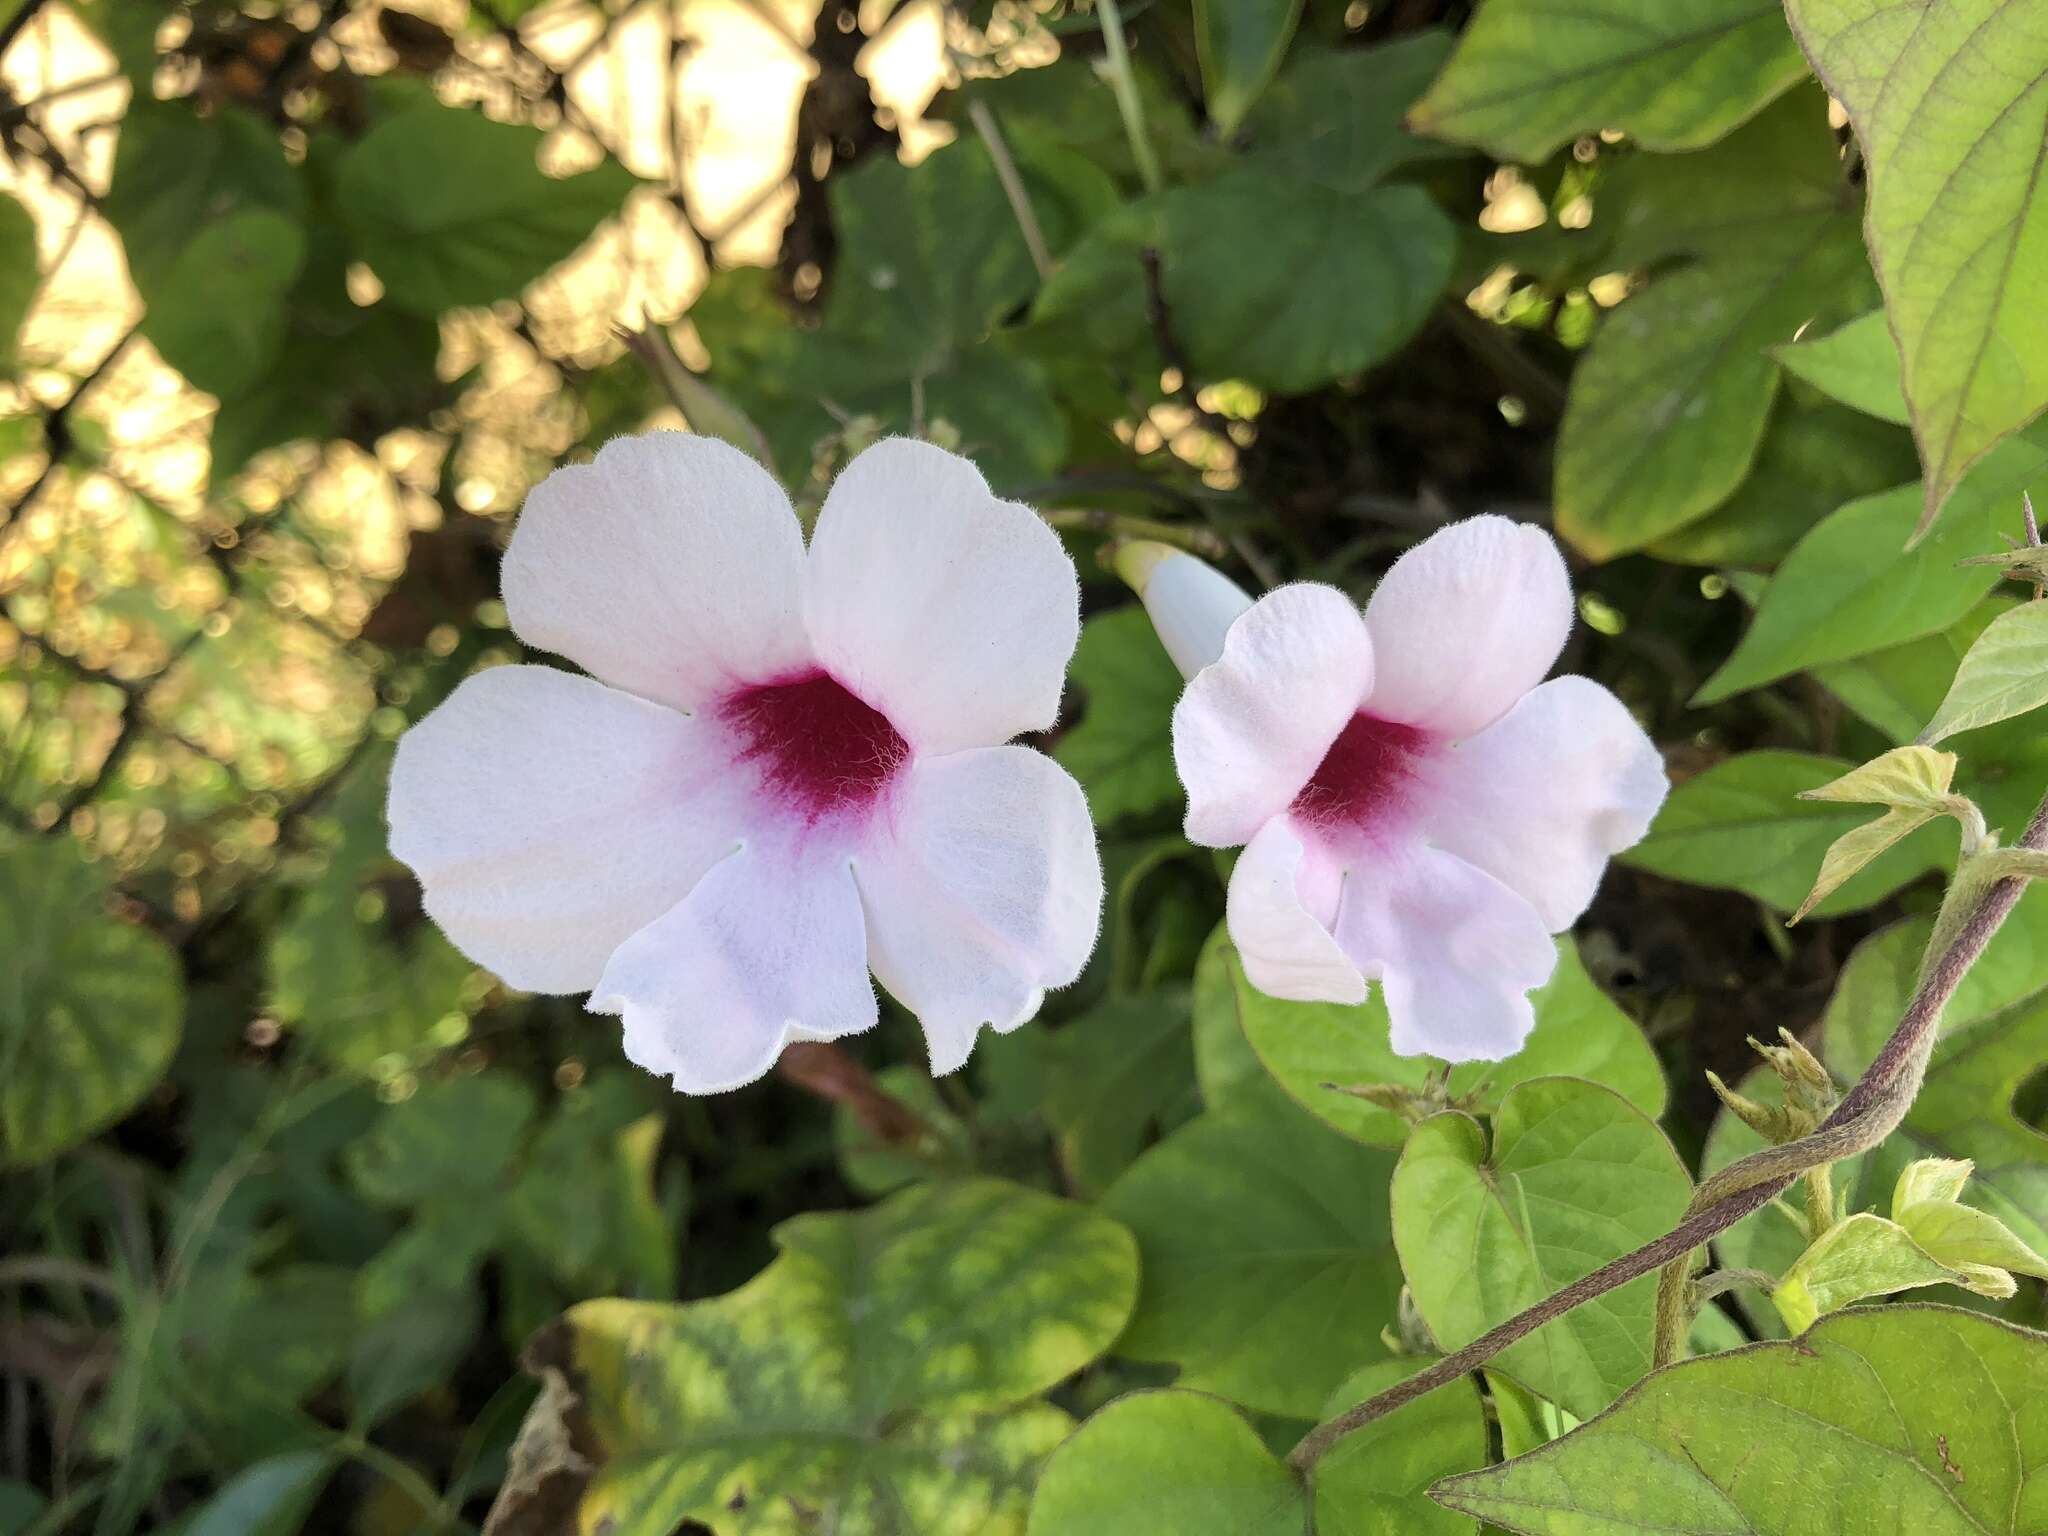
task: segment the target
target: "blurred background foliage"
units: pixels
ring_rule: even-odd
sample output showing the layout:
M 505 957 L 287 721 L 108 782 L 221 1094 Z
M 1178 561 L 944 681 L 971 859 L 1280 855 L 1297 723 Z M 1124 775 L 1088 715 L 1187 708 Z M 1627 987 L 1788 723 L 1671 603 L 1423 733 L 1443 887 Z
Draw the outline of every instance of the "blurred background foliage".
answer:
M 1692 1163 L 1714 1123 L 1700 1069 L 1744 1070 L 1743 1036 L 1819 1018 L 1858 939 L 1932 903 L 1949 845 L 1918 833 L 1788 931 L 1822 849 L 1861 813 L 1791 798 L 1920 729 L 1970 641 L 2013 597 L 1955 559 L 1993 549 L 2048 448 L 2038 427 L 2004 442 L 1963 479 L 1932 539 L 1901 557 L 1924 496 L 1861 226 L 1863 171 L 1776 8 L 1713 4 L 1714 51 L 1636 68 L 1531 1 L 1301 0 L 1129 0 L 1117 14 L 1062 0 L 0 0 L 0 1482 L 0 1532 L 388 1533 L 478 1526 L 542 1381 L 518 1371 L 521 1343 L 574 1302 L 799 1287 L 848 1228 L 778 1221 L 926 1187 L 941 1231 L 988 1176 L 1107 1202 L 1152 1255 L 1230 1218 L 1144 1199 L 1145 1179 L 1185 1191 L 1241 1137 L 1354 1188 L 1385 1182 L 1391 1133 L 1358 1101 L 1317 1098 L 1348 1024 L 1265 1015 L 1231 980 L 1218 863 L 1183 840 L 1165 726 L 1179 678 L 1094 557 L 1105 535 L 1169 536 L 1260 585 L 1306 576 L 1363 591 L 1396 553 L 1445 521 L 1487 509 L 1556 525 L 1574 553 L 1582 619 L 1562 665 L 1612 685 L 1666 745 L 1678 792 L 1649 840 L 1613 874 L 1550 990 L 1547 1071 L 1587 1072 L 1656 1114 Z M 936 1085 L 901 1014 L 844 1051 L 794 1052 L 768 1084 L 692 1102 L 624 1066 L 611 1023 L 499 986 L 441 939 L 383 841 L 389 744 L 470 670 L 519 656 L 497 596 L 497 555 L 528 487 L 617 432 L 683 425 L 744 441 L 811 507 L 844 457 L 882 432 L 916 432 L 961 449 L 1070 536 L 1090 612 L 1055 753 L 1088 787 L 1111 875 L 1105 946 L 1082 984 Z M 1966 788 L 2013 829 L 2048 776 L 2048 743 L 2022 720 L 1960 738 Z M 2041 1028 L 2004 1017 L 1991 1048 L 2013 1115 L 1954 1077 L 1934 1147 L 1981 1110 L 2023 1143 L 2042 1121 Z M 1054 1384 L 1020 1368 L 987 1389 L 1010 1435 L 980 1491 L 999 1530 L 1060 1417 L 1020 1402 Z M 1175 1364 L 1287 1424 L 1317 1403 L 1206 1358 L 1172 1317 L 1140 1312 L 1120 1355 Z M 1158 1368 L 1096 1364 L 1057 1399 L 1079 1412 Z M 1383 1232 L 1345 1275 L 1388 1303 L 1401 1281 Z M 1106 1349 L 1124 1314 L 1099 1297 L 1064 1323 Z M 1067 1232 L 1116 1287 L 1116 1228 Z M 1120 1178 L 1152 1141 L 1200 1116 L 1174 1155 Z M 2048 985 L 2015 944 L 2004 1005 Z M 2048 1223 L 2039 1185 L 2019 1180 L 2000 1209 Z M 774 1344 L 738 1317 L 729 1336 L 775 1370 Z M 1368 1053 L 1351 1077 L 1408 1071 Z

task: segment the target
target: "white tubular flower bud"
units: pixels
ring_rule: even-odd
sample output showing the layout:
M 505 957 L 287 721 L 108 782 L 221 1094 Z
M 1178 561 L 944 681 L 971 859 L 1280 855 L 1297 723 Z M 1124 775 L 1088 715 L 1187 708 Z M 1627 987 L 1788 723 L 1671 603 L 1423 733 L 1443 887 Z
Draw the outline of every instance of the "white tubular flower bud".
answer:
M 1252 606 L 1253 598 L 1233 581 L 1197 557 L 1163 543 L 1136 540 L 1120 547 L 1115 556 L 1115 570 L 1141 599 L 1167 653 L 1185 677 L 1190 678 L 1221 657 L 1225 635 L 1236 619 Z

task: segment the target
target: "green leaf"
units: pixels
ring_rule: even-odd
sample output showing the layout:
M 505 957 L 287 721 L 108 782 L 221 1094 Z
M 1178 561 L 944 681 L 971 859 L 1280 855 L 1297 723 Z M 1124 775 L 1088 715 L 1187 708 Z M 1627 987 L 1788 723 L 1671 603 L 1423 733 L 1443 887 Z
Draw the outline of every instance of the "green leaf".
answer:
M 1869 184 L 1866 233 L 1904 363 L 1903 384 L 1925 468 L 1925 497 L 1917 528 L 1924 534 L 1971 466 L 2002 438 L 2036 418 L 2048 403 L 2048 205 L 2041 183 L 2042 144 L 2048 137 L 2048 33 L 2032 7 L 1971 0 L 1923 10 L 1876 0 L 1787 0 L 1792 27 L 1829 92 L 1843 103 L 1863 149 Z
M 400 1407 L 437 1386 L 451 1382 L 476 1339 L 480 1309 L 470 1291 L 429 1289 L 408 1293 L 402 1303 L 381 1311 L 364 1329 L 351 1354 L 347 1373 L 352 1425 L 361 1431 L 376 1425 Z
M 0 1167 L 44 1162 L 129 1113 L 165 1074 L 180 1037 L 184 1005 L 183 975 L 176 953 L 156 935 L 106 913 L 107 883 L 101 869 L 85 863 L 67 839 L 0 844 L 0 972 L 8 981 L 0 990 Z
M 1302 0 L 1194 0 L 1195 38 L 1209 120 L 1225 136 L 1235 131 L 1277 73 L 1300 17 Z
M 1383 994 L 1378 987 L 1363 1005 L 1296 1003 L 1271 998 L 1251 987 L 1233 956 L 1231 963 L 1242 1033 L 1285 1091 L 1319 1118 L 1356 1139 L 1392 1149 L 1403 1145 L 1409 1126 L 1399 1115 L 1328 1086 L 1385 1083 L 1420 1089 L 1441 1066 L 1431 1058 L 1394 1055 Z M 1532 993 L 1536 1024 L 1520 1052 L 1503 1063 L 1465 1063 L 1451 1068 L 1447 1087 L 1454 1096 L 1478 1094 L 1481 1106 L 1498 1104 L 1500 1095 L 1524 1079 L 1555 1074 L 1581 1077 L 1607 1085 L 1653 1116 L 1663 1112 L 1666 1090 L 1658 1060 L 1633 1022 L 1592 982 L 1571 939 L 1559 943 L 1557 968 L 1545 986 Z
M 919 1116 L 932 1131 L 928 1142 L 904 1148 L 883 1144 L 844 1104 L 834 1107 L 833 1135 L 841 1172 L 850 1187 L 869 1198 L 889 1194 L 913 1182 L 966 1175 L 976 1170 L 973 1132 L 949 1104 L 927 1072 L 916 1066 L 897 1064 L 876 1073 L 877 1087 Z
M 28 1484 L 9 1477 L 0 1477 L 0 1536 L 31 1536 L 48 1507 L 48 1501 L 43 1494 Z
M 1996 584 L 1996 574 L 1979 567 L 1957 567 L 1960 558 L 2000 546 L 1997 534 L 2014 523 L 2019 491 L 2048 468 L 2048 433 L 2031 433 L 2004 443 L 1990 453 L 1951 498 L 1951 513 L 1940 530 L 1903 555 L 1899 546 L 1921 492 L 1911 484 L 1851 502 L 1826 518 L 1790 552 L 1764 593 L 1753 622 L 1732 656 L 1697 692 L 1695 705 L 1711 703 L 1806 668 L 1857 657 L 1946 629 L 1964 616 Z
M 1195 964 L 1192 999 L 1192 1035 L 1197 1083 L 1204 1105 L 1214 1111 L 1248 1099 L 1281 1099 L 1282 1093 L 1251 1047 L 1240 1024 L 1235 960 L 1226 925 L 1217 923 L 1202 948 Z
M 614 160 L 569 178 L 543 175 L 535 158 L 545 135 L 536 128 L 495 122 L 474 111 L 429 103 L 387 117 L 353 146 L 340 167 L 337 189 L 338 209 L 360 257 L 376 272 L 394 306 L 423 315 L 510 298 L 577 249 L 601 222 L 616 213 L 636 179 Z
M 1547 1078 L 1521 1083 L 1506 1095 L 1492 1120 L 1492 1146 L 1478 1121 L 1456 1112 L 1435 1115 L 1413 1129 L 1395 1172 L 1392 1192 L 1394 1237 L 1412 1296 L 1440 1346 L 1454 1350 L 1604 1263 L 1666 1232 L 1683 1215 L 1692 1187 L 1684 1168 L 1656 1124 L 1611 1090 L 1572 1078 Z M 1647 1276 L 1599 1297 L 1501 1353 L 1497 1368 L 1536 1393 L 1583 1417 L 1596 1413 L 1649 1370 L 1655 1279 Z
M 1636 264 L 1691 257 L 1693 263 L 1659 276 L 1604 321 L 1573 378 L 1556 450 L 1555 497 L 1559 531 L 1592 559 L 1602 560 L 1646 546 L 1705 516 L 1734 493 L 1755 461 L 1777 393 L 1781 368 L 1770 350 L 1816 320 L 1852 312 L 1875 295 L 1818 93 L 1801 90 L 1715 149 L 1668 161 L 1632 162 L 1601 195 L 1620 207 L 1612 262 Z
M 297 1451 L 270 1457 L 243 1468 L 210 1499 L 183 1528 L 180 1536 L 294 1536 L 306 1519 L 333 1469 L 333 1458 L 321 1451 Z
M 1870 1158 L 1871 1204 L 1908 1162 L 1921 1158 L 1969 1159 L 1977 1169 L 1966 1195 L 1971 1203 L 1995 1216 L 2036 1252 L 2048 1251 L 2048 1139 L 2019 1117 L 2015 1102 L 2023 1085 L 2048 1057 L 2048 1003 L 2040 995 L 2048 983 L 2041 957 L 2048 934 L 2048 892 L 2029 892 L 1952 1004 L 1922 1088 L 1900 1129 Z M 1901 974 L 1924 946 L 1926 928 L 1918 922 L 1885 932 L 1865 947 L 1882 946 L 1853 995 L 1847 973 L 1828 1012 L 1824 1042 L 1827 1065 L 1844 1082 L 1859 1076 L 1895 1025 L 1911 978 Z
M 662 1144 L 662 1095 L 656 1080 L 635 1071 L 605 1071 L 564 1097 L 529 1144 L 508 1204 L 514 1228 L 570 1295 L 623 1294 L 666 1300 L 674 1290 L 674 1241 L 655 1195 L 655 1160 Z
M 1644 839 L 1619 857 L 1625 863 L 1672 879 L 1742 892 L 1787 913 L 1799 908 L 1829 848 L 1868 820 L 1867 811 L 1799 798 L 1852 770 L 1844 760 L 1768 749 L 1729 758 L 1676 785 Z M 1869 905 L 1943 862 L 1945 852 L 1938 829 L 1929 828 L 1876 857 L 1817 906 L 1816 911 L 1831 916 Z
M 1145 252 L 1155 252 L 1173 339 L 1202 378 L 1244 380 L 1262 389 L 1295 392 L 1353 374 L 1383 359 L 1415 333 L 1451 277 L 1457 231 L 1418 187 L 1383 185 L 1381 178 L 1398 166 L 1431 156 L 1430 146 L 1400 131 L 1399 112 L 1421 86 L 1444 44 L 1440 34 L 1425 34 L 1384 48 L 1305 54 L 1285 72 L 1246 124 L 1256 151 L 1212 179 L 1117 209 L 1102 220 L 1061 260 L 1034 307 L 1032 329 L 1048 346 L 1108 358 L 1123 372 L 1164 365 L 1149 301 Z M 1371 305 L 1352 301 L 1361 289 L 1375 295 Z
M 1464 1380 L 1396 1410 L 1336 1444 L 1317 1465 L 1311 1494 L 1230 1403 L 1189 1390 L 1139 1392 L 1120 1398 L 1090 1418 L 1047 1464 L 1031 1514 L 1028 1536 L 1302 1536 L 1312 1529 L 1316 1536 L 1471 1536 L 1475 1523 L 1432 1504 L 1425 1492 L 1438 1478 L 1481 1465 L 1486 1461 L 1485 1425 L 1476 1391 Z M 1374 1367 L 1344 1385 L 1323 1411 L 1333 1415 L 1401 1377 L 1420 1363 L 1410 1361 Z
M 196 387 L 226 399 L 251 389 L 281 357 L 288 331 L 287 301 L 306 258 L 307 235 L 299 222 L 269 208 L 242 208 L 197 232 L 183 249 L 147 315 L 146 333 L 161 355 Z
M 1154 1125 L 1185 1117 L 1191 1106 L 1193 1083 L 1188 998 L 1184 987 L 1174 986 L 1131 996 L 1113 996 L 1064 1026 L 1051 1040 L 1053 1056 L 1045 1092 L 1044 1115 L 1053 1132 L 1063 1166 L 1079 1192 L 1096 1193 L 1106 1187 L 1137 1157 Z
M 1857 275 L 1865 261 L 1852 224 L 1842 220 L 1819 227 L 1810 243 L 1784 256 L 1766 250 L 1750 261 L 1718 259 L 1657 280 L 1604 321 L 1573 379 L 1558 440 L 1556 495 L 1560 531 L 1591 558 L 1605 559 L 1646 545 L 1711 511 L 1734 492 L 1753 464 L 1775 399 L 1780 369 L 1768 349 L 1790 336 Z
M 15 359 L 18 334 L 40 283 L 35 224 L 27 209 L 13 196 L 0 193 L 0 368 L 10 367 Z
M 1804 339 L 1778 347 L 1774 355 L 1792 373 L 1837 400 L 1871 416 L 1903 425 L 1909 418 L 1900 382 L 1900 355 L 1882 310 L 1874 310 L 1821 336 Z
M 1084 693 L 1080 721 L 1065 731 L 1054 748 L 1054 758 L 1077 778 L 1087 792 L 1093 819 L 1104 827 L 1126 816 L 1140 816 L 1180 804 L 1182 795 L 1171 750 L 1170 720 L 1184 682 L 1155 637 L 1143 608 L 1130 605 L 1087 620 L 1072 662 L 1071 679 Z
M 800 331 L 767 291 L 765 274 L 746 270 L 718 274 L 690 313 L 714 363 L 709 378 L 763 427 L 785 472 L 797 480 L 810 471 L 815 444 L 839 431 L 844 415 L 872 417 L 880 430 L 941 433 L 974 458 L 998 487 L 1052 474 L 1066 450 L 1067 431 L 1044 367 L 1019 352 L 999 323 L 1033 294 L 1039 278 L 985 147 L 973 137 L 940 149 L 912 168 L 883 155 L 832 179 L 829 192 L 839 246 L 821 326 Z M 1012 133 L 1011 147 L 1049 246 L 1059 252 L 1115 198 L 1114 188 L 1099 169 L 1069 152 Z
M 1185 1389 L 1134 1393 L 1118 1399 L 1088 1419 L 1047 1464 L 1032 1506 L 1027 1536 L 1303 1536 L 1307 1518 L 1305 1489 L 1239 1412 L 1224 1400 Z
M 1373 48 L 1300 49 L 1247 121 L 1244 134 L 1255 147 L 1254 164 L 1275 174 L 1299 175 L 1339 191 L 1363 191 L 1397 168 L 1418 161 L 1460 158 L 1461 152 L 1415 136 L 1404 129 L 1403 116 L 1443 65 L 1453 41 L 1446 32 L 1430 29 Z
M 1417 131 L 1482 147 L 1500 158 L 1538 163 L 1576 137 L 1616 128 L 1653 150 L 1697 149 L 1726 134 L 1799 79 L 1804 72 L 1777 5 L 1750 0 L 1597 0 L 1588 5 L 1555 0 L 1488 0 L 1465 30 L 1448 68 L 1410 115 Z
M 2027 713 L 2048 703 L 2048 602 L 2024 602 L 2007 610 L 1988 625 L 1963 658 L 1949 690 L 1920 737 L 1930 742 Z
M 1781 1278 L 1771 1298 L 1791 1333 L 1803 1332 L 1821 1316 L 1858 1301 L 1959 1279 L 1955 1270 L 1926 1253 L 1905 1227 L 1867 1212 L 1848 1216 L 1813 1242 Z
M 1456 229 L 1424 192 L 1408 185 L 1382 186 L 1360 193 L 1339 192 L 1315 183 L 1295 183 L 1254 169 L 1169 194 L 1162 289 L 1191 366 L 1204 378 L 1239 378 L 1275 392 L 1299 392 L 1360 371 L 1392 354 L 1418 330 L 1449 281 L 1456 243 Z M 1373 294 L 1372 303 L 1354 302 L 1361 290 Z
M 1610 1412 L 1530 1455 L 1438 1485 L 1438 1501 L 1526 1536 L 1633 1536 L 1689 1532 L 1728 1536 L 1793 1536 L 1881 1527 L 1922 1536 L 2020 1536 L 2039 1529 L 2048 1443 L 2030 1406 L 2048 1393 L 2048 1337 L 1969 1313 L 1918 1304 L 1846 1311 L 1824 1319 L 1796 1343 L 1771 1343 L 1689 1361 L 1659 1373 Z
M 1284 1101 L 1268 1100 L 1205 1113 L 1141 1156 L 1104 1197 L 1103 1208 L 1135 1233 L 1141 1254 L 1142 1287 L 1136 1312 L 1116 1348 L 1121 1357 L 1179 1365 L 1181 1385 L 1220 1393 L 1253 1408 L 1303 1419 L 1315 1415 L 1331 1391 L 1360 1365 L 1387 1357 L 1380 1331 L 1394 1321 L 1400 1278 L 1388 1229 L 1387 1189 L 1393 1158 L 1339 1136 Z
M 243 390 L 281 356 L 287 331 L 286 297 L 308 255 L 303 225 L 307 201 L 302 172 L 287 163 L 275 133 L 252 113 L 227 105 L 201 118 L 186 101 L 157 102 L 143 93 L 123 120 L 104 211 L 121 235 L 131 276 L 147 307 L 141 330 L 167 361 L 198 387 L 223 397 Z
M 1928 918 L 1894 924 L 1856 946 L 1842 970 L 1821 1026 L 1831 1073 L 1844 1082 L 1858 1074 L 1896 1023 L 1915 985 L 1929 933 Z M 2048 989 L 2048 887 L 2029 890 L 1959 987 L 1943 1017 L 1950 1034 L 1959 1033 Z M 1789 1207 L 1777 1201 L 1717 1238 L 1715 1250 L 1722 1265 L 1780 1273 L 1794 1261 L 1806 1246 L 1805 1231 Z M 1878 1206 L 1891 1196 L 1905 1166 L 1930 1153 L 1896 1137 L 1877 1154 L 1835 1164 L 1835 1184 L 1852 1209 Z M 1983 1145 L 2002 1147 L 2003 1157 L 2020 1161 L 1996 1172 L 1990 1192 L 1981 1178 L 1971 1186 L 1971 1199 L 2010 1210 L 2014 1194 L 2029 1199 L 2022 1187 L 2031 1176 L 2027 1165 L 2039 1155 L 2026 1149 L 2031 1134 L 2009 1121 L 2003 1134 Z M 1761 1138 L 1725 1109 L 1714 1120 L 1702 1161 L 1703 1173 L 1713 1172 L 1763 1146 Z M 2002 1099 L 2007 1103 L 2026 1070 L 2020 1058 L 2030 1044 L 2024 1034 L 2010 1044 L 1994 1041 L 1993 1050 L 2010 1076 Z M 1739 1085 L 1745 1095 L 1772 1103 L 1780 1097 L 1781 1082 L 1762 1066 Z M 1753 1323 L 1776 1332 L 1776 1314 L 1742 1290 L 1736 1298 Z M 1959 1093 L 1950 1114 L 1965 1113 L 1963 1103 L 2001 1103 L 2000 1089 L 1979 1100 Z M 1942 1081 L 1946 1049 L 1939 1049 L 1929 1086 Z M 2033 1203 L 2048 1217 L 2048 1191 Z M 1933 1086 L 1938 1103 L 1954 1091 Z M 2035 1035 L 2037 1050 L 2048 1037 Z
M 520 1148 L 536 1109 L 534 1092 L 524 1080 L 508 1071 L 492 1071 L 425 1085 L 409 1099 L 388 1109 L 370 1134 L 351 1142 L 343 1157 L 358 1193 L 374 1204 L 409 1208 L 450 1194 L 495 1192 Z
M 1905 744 L 1914 740 L 1946 694 L 1966 652 L 1993 619 L 2012 605 L 1996 595 L 1978 604 L 1946 630 L 1853 659 L 1814 668 L 1814 676 L 1857 715 L 1895 743 Z M 1976 765 L 1974 761 L 1965 763 L 1965 778 Z
M 1067 1415 L 1032 1398 L 1095 1358 L 1124 1324 L 1137 1289 L 1136 1251 L 1127 1233 L 1086 1208 L 990 1179 L 915 1186 L 862 1213 L 804 1215 L 776 1229 L 782 1256 L 742 1289 L 683 1306 L 606 1300 L 580 1303 L 538 1347 L 539 1358 L 581 1378 L 595 1472 L 580 1504 L 581 1527 L 630 1536 L 663 1536 L 690 1519 L 723 1536 L 788 1532 L 791 1507 L 829 1510 L 841 1536 L 937 1536 L 958 1531 L 1014 1536 L 1023 1530 L 1025 1499 L 1039 1459 L 1067 1434 Z
M 1647 546 L 1647 552 L 1662 560 L 1709 566 L 1775 566 L 1822 518 L 1850 500 L 1892 487 L 1918 473 L 1909 433 L 1830 401 L 1804 402 L 1781 390 L 1751 468 L 1735 492 L 1709 513 Z

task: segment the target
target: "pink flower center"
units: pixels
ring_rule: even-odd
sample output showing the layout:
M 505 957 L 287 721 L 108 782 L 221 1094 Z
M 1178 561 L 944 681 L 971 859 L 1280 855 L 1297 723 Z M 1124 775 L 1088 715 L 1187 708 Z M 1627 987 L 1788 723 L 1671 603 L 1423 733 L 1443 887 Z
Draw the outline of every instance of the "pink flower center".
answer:
M 1406 805 L 1423 757 L 1432 741 L 1428 731 L 1358 712 L 1345 725 L 1290 808 L 1295 815 L 1327 834 L 1370 831 Z
M 807 823 L 871 806 L 910 757 L 909 744 L 888 718 L 822 670 L 746 687 L 728 696 L 719 707 L 720 716 L 739 738 L 738 759 L 756 764 L 766 788 L 782 800 L 787 810 Z

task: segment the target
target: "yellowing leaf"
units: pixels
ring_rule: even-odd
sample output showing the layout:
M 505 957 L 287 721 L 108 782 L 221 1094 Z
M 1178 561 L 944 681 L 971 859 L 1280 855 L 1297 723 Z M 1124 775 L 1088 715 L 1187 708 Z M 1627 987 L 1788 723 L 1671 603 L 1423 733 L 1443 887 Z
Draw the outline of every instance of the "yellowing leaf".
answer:
M 1967 1159 L 1922 1158 L 1911 1163 L 1901 1172 L 1893 1193 L 1892 1210 L 1895 1220 L 1909 1206 L 1925 1201 L 1952 1202 L 1959 1199 L 1975 1166 Z
M 1953 1268 L 1984 1267 L 2048 1278 L 2048 1263 L 1992 1214 L 1950 1201 L 1925 1201 L 1894 1212 L 1899 1223 L 1932 1258 Z M 2005 1295 L 2013 1294 L 2009 1278 L 2002 1288 Z
M 1825 852 L 1813 889 L 1791 918 L 1796 923 L 1853 875 L 1920 826 L 1959 803 L 1948 792 L 1958 762 L 1955 755 L 1916 745 L 1894 749 L 1824 785 L 1802 792 L 1801 799 L 1890 806 L 1884 817 L 1842 835 Z
M 1914 744 L 1890 750 L 1826 784 L 1801 792 L 1803 799 L 1889 806 L 1901 810 L 1921 810 L 1931 815 L 1943 812 L 1958 761 L 1956 755 Z
M 595 1466 L 577 1512 L 581 1532 L 663 1536 L 693 1521 L 720 1536 L 787 1536 L 794 1509 L 830 1509 L 838 1536 L 931 1536 L 952 1532 L 1020 1536 L 1038 1461 L 1067 1435 L 1072 1420 L 1037 1396 L 1100 1354 L 1124 1327 L 1136 1294 L 1138 1257 L 1129 1234 L 1089 1208 L 994 1179 L 918 1184 L 863 1212 L 801 1215 L 775 1230 L 782 1256 L 737 1292 L 681 1305 L 603 1299 L 579 1304 L 537 1342 L 532 1358 L 580 1383 Z
M 1771 1296 L 1789 1330 L 1802 1333 L 1821 1316 L 1859 1300 L 1961 1279 L 1955 1270 L 1929 1256 L 1903 1226 L 1870 1213 L 1860 1213 L 1837 1223 L 1814 1242 L 1783 1277 Z

